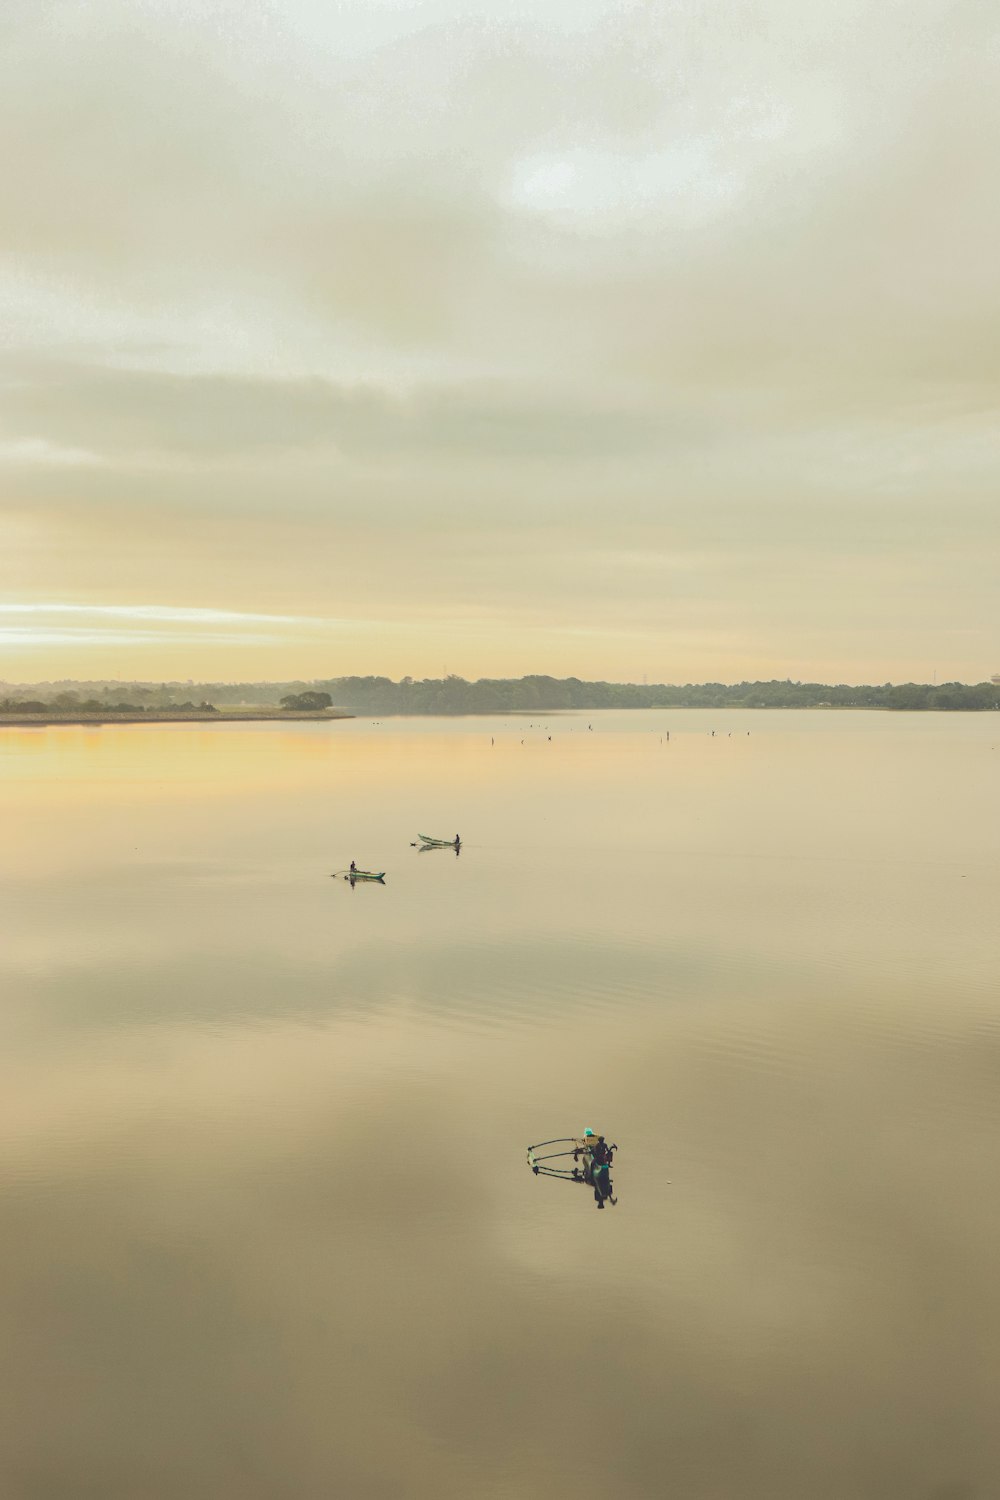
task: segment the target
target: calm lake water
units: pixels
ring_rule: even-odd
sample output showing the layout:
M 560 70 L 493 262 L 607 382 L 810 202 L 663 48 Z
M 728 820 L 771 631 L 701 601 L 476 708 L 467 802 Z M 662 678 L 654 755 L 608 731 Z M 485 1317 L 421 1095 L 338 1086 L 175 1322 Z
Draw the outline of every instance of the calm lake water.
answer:
M 1000 1494 L 1000 951 L 1000 715 L 672 712 L 495 719 L 0 731 L 2 1233 L 0 1237 L 0 1496 L 13 1500 L 805 1500 L 990 1500 Z M 526 1144 L 593 1126 L 618 1142 L 617 1207 L 598 1213 L 587 1189 L 530 1175 Z M 387 872 L 384 888 L 329 878 L 351 861 Z M 461 855 L 410 847 L 419 832 L 464 838 Z

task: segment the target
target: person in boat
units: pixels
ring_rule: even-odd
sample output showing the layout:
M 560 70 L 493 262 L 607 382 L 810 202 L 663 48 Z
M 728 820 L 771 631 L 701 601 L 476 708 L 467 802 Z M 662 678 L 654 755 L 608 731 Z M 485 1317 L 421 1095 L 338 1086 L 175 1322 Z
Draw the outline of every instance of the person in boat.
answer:
M 606 1142 L 604 1135 L 597 1135 L 588 1127 L 580 1144 L 580 1152 L 589 1154 L 590 1161 L 585 1169 L 585 1180 L 593 1186 L 595 1201 L 598 1207 L 603 1210 L 605 1199 L 610 1199 L 613 1205 L 618 1201 L 612 1195 L 612 1188 L 610 1173 L 615 1147 Z
M 599 1208 L 603 1208 L 605 1197 L 614 1205 L 618 1202 L 613 1195 L 610 1174 L 615 1147 L 607 1142 L 601 1134 L 592 1150 L 594 1164 L 593 1169 L 595 1199 Z
M 350 866 L 350 873 L 352 876 L 356 874 L 357 869 L 356 862 L 352 859 Z
M 460 838 L 458 834 L 455 835 L 454 843 L 456 848 L 460 847 Z
M 594 1152 L 598 1142 L 598 1135 L 588 1126 L 584 1132 L 583 1137 L 575 1140 L 574 1161 L 583 1158 L 583 1180 L 593 1187 L 593 1169 L 595 1161 Z

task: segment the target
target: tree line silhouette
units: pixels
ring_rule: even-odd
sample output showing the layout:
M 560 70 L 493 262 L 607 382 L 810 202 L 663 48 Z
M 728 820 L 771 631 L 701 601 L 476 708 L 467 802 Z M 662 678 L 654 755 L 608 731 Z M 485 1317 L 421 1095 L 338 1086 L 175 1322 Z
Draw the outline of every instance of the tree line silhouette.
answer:
M 167 710 L 212 712 L 213 707 L 273 706 L 322 708 L 330 704 L 343 711 L 363 715 L 441 715 L 572 710 L 674 708 L 858 708 L 915 711 L 976 711 L 1000 709 L 1000 682 L 924 684 L 835 685 L 787 680 L 673 685 L 616 683 L 536 675 L 513 679 L 482 678 L 472 682 L 452 674 L 441 678 L 350 676 L 308 681 L 220 683 L 67 682 L 0 686 L 0 712 L 62 715 Z

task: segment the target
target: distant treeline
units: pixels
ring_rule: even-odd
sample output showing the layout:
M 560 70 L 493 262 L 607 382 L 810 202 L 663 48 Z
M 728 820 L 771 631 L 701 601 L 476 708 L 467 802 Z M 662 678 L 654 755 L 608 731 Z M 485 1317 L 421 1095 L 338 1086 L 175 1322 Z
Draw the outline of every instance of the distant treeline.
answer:
M 458 714 L 462 713 L 690 707 L 737 708 L 794 708 L 839 707 L 920 710 L 967 710 L 1000 709 L 1000 684 L 967 685 L 956 683 L 933 685 L 834 686 L 786 681 L 668 685 L 635 685 L 530 676 L 519 679 L 481 679 L 472 683 L 453 676 L 442 679 L 413 680 L 405 677 L 399 683 L 382 677 L 350 677 L 313 684 L 330 693 L 335 704 L 356 713 L 397 714 Z
M 782 681 L 672 685 L 623 684 L 534 675 L 516 679 L 481 679 L 471 683 L 457 676 L 427 679 L 352 676 L 310 681 L 223 683 L 64 682 L 14 686 L 0 684 L 0 712 L 92 713 L 137 712 L 147 709 L 206 710 L 214 706 L 277 706 L 283 698 L 304 693 L 329 693 L 335 708 L 361 715 L 423 714 L 428 715 L 643 708 L 859 708 L 895 710 L 968 711 L 1000 710 L 1000 683 L 891 684 L 859 686 Z
M 180 711 L 199 712 L 216 712 L 214 705 L 206 701 L 195 703 L 190 701 L 162 703 L 115 701 L 112 694 L 86 697 L 70 692 L 57 694 L 51 699 L 6 696 L 0 699 L 0 714 L 44 714 L 50 716 L 64 715 L 70 717 L 75 715 L 106 714 L 133 715 L 170 708 Z M 116 684 L 117 690 L 121 692 L 121 684 Z

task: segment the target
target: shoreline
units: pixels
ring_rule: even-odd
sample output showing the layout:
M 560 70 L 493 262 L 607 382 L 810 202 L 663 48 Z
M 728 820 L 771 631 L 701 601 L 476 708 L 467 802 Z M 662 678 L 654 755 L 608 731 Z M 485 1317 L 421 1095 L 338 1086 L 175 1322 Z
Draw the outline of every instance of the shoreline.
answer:
M 130 725 L 184 723 L 211 724 L 233 724 L 259 722 L 334 722 L 362 719 L 403 721 L 420 718 L 455 719 L 459 718 L 504 719 L 582 716 L 604 712 L 629 713 L 737 713 L 814 712 L 955 714 L 990 712 L 985 708 L 935 706 L 902 708 L 888 704 L 841 704 L 821 703 L 785 705 L 696 705 L 658 704 L 643 708 L 618 706 L 515 709 L 410 710 L 383 710 L 376 715 L 371 710 L 352 712 L 344 710 L 292 711 L 265 708 L 241 710 L 219 709 L 208 713 L 197 710 L 152 710 L 136 713 L 0 713 L 0 728 L 49 727 L 100 727 L 117 724 Z
M 269 710 L 227 711 L 223 709 L 211 712 L 156 710 L 139 713 L 80 713 L 54 714 L 0 713 L 0 729 L 8 727 L 95 727 L 119 724 L 154 724 L 177 723 L 220 724 L 256 722 L 336 722 L 357 717 L 349 712 L 336 710 L 303 711 Z

